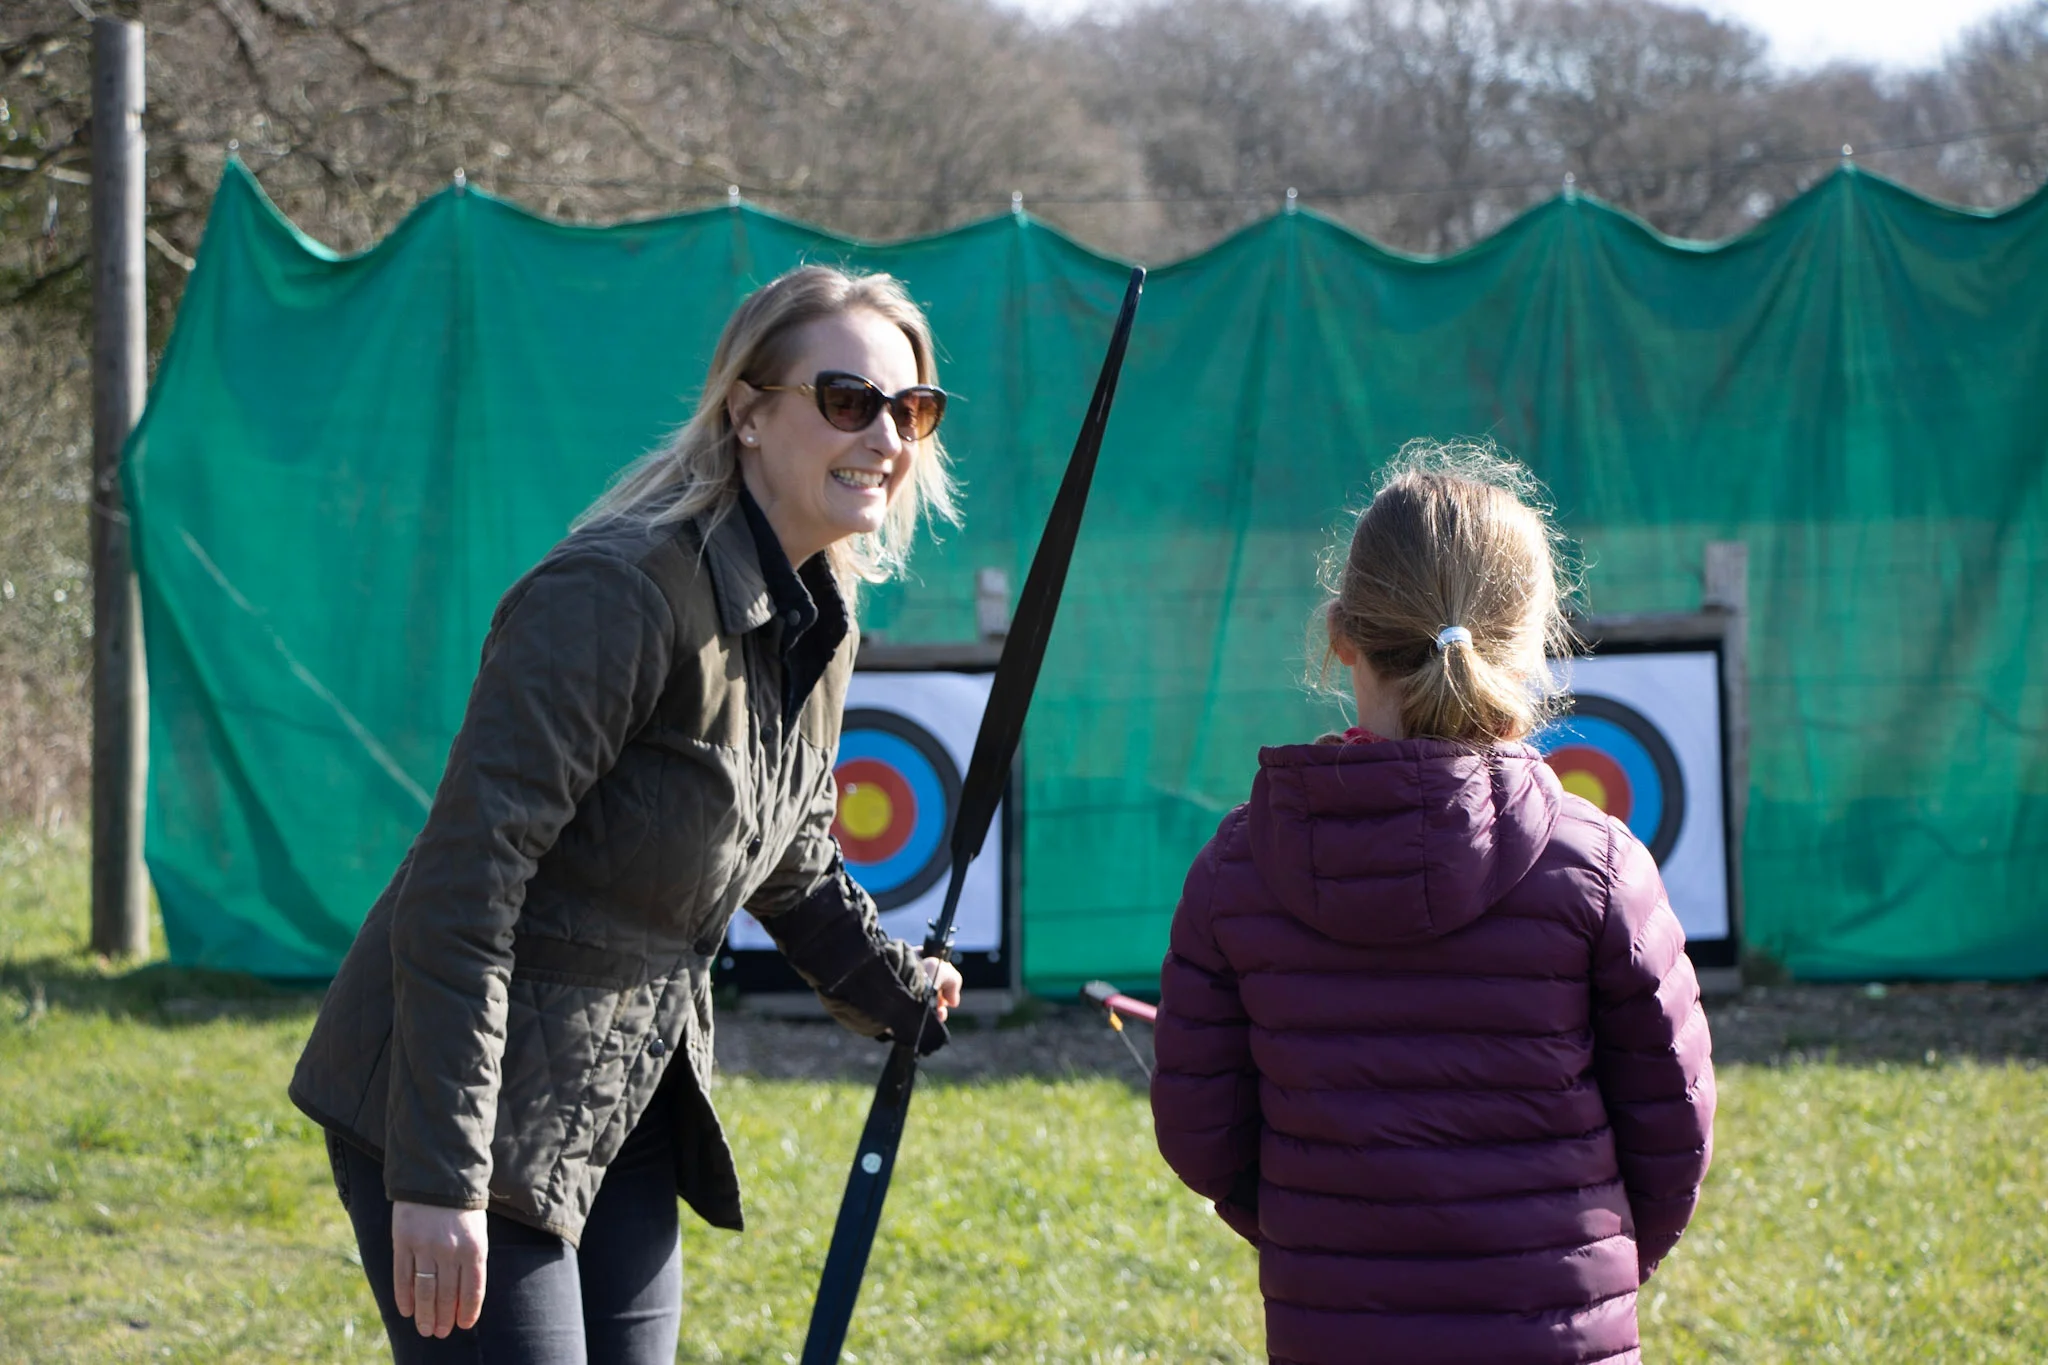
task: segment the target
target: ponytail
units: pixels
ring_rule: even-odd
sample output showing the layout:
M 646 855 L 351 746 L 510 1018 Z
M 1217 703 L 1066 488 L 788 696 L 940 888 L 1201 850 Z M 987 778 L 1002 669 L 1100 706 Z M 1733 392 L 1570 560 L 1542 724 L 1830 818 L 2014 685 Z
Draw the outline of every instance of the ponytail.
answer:
M 1372 503 L 1359 516 L 1344 553 L 1325 561 L 1328 627 L 1356 649 L 1380 679 L 1397 689 L 1405 734 L 1481 745 L 1525 738 L 1549 716 L 1556 698 L 1546 658 L 1569 647 L 1555 533 L 1540 508 L 1539 487 L 1524 469 L 1486 444 L 1409 443 L 1386 473 Z

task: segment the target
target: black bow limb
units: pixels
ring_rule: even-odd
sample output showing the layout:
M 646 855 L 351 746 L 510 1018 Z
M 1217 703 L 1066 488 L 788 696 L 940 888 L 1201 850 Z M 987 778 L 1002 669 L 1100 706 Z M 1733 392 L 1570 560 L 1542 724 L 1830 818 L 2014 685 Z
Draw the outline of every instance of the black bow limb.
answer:
M 951 832 L 951 873 L 942 909 L 922 948 L 925 957 L 949 959 L 954 919 L 968 866 L 979 852 L 1004 789 L 1057 612 L 1142 289 L 1145 270 L 1133 268 L 1092 399 L 1020 596 L 985 708 Z M 897 1037 L 874 1096 L 834 1228 L 802 1356 L 803 1365 L 836 1365 L 841 1353 L 901 1141 L 915 1079 L 922 1031 L 935 1024 L 930 990 L 917 1038 Z

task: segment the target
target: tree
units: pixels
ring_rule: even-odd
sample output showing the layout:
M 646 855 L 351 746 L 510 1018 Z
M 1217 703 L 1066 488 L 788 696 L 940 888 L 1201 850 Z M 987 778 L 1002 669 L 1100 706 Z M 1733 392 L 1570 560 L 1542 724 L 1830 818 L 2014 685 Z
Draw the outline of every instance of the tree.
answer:
M 1851 63 L 1795 72 L 1772 64 L 1757 32 L 1671 0 L 1143 0 L 1061 24 L 1033 24 L 994 0 L 116 0 L 147 24 L 151 339 L 164 340 L 226 158 L 238 154 L 289 216 L 342 251 L 368 246 L 454 174 L 555 217 L 592 222 L 724 201 L 728 186 L 821 226 L 868 238 L 925 233 L 1000 211 L 1020 189 L 1029 209 L 1091 243 L 1150 262 L 1191 253 L 1281 206 L 1285 190 L 1393 247 L 1430 254 L 1460 250 L 1557 190 L 1565 177 L 1678 236 L 1738 233 L 1832 170 L 1841 144 L 1855 144 L 1859 161 L 1931 194 L 1990 207 L 2033 193 L 2048 172 L 2048 0 L 2026 0 L 1969 32 L 1939 69 L 1894 74 Z M 58 820 L 84 791 L 89 610 L 85 574 L 89 434 L 86 290 L 89 14 L 109 0 L 16 0 L 0 9 L 0 511 L 0 819 Z
M 1988 137 L 1952 148 L 1942 166 L 1975 202 L 1988 205 L 2011 202 L 2035 191 L 2048 175 L 2048 0 L 2034 0 L 1987 19 L 1968 32 L 1950 56 L 1944 72 L 1952 103 L 1971 127 L 1997 130 Z

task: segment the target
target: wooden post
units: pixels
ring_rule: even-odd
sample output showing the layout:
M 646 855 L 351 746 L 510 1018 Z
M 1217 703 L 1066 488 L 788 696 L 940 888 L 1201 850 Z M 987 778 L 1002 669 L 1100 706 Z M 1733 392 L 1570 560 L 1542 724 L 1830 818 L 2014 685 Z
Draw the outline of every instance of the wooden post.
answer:
M 1006 638 L 1011 620 L 1010 581 L 1008 571 L 998 567 L 983 567 L 976 572 L 976 612 L 978 637 L 985 642 L 1000 642 Z
M 142 862 L 146 716 L 139 605 L 120 478 L 122 448 L 144 406 L 147 382 L 144 289 L 144 36 L 140 23 L 103 17 L 94 21 L 92 67 L 92 225 L 94 482 L 90 504 L 94 602 L 91 903 L 93 949 L 112 958 L 148 955 L 147 884 Z
M 1749 619 L 1748 546 L 1742 541 L 1716 541 L 1705 544 L 1701 602 L 1705 610 L 1729 616 L 1723 647 L 1723 687 L 1727 716 L 1730 836 L 1736 855 L 1732 861 L 1737 873 L 1729 885 L 1731 932 L 1742 933 L 1743 891 L 1740 873 L 1749 783 L 1750 730 L 1747 651 Z

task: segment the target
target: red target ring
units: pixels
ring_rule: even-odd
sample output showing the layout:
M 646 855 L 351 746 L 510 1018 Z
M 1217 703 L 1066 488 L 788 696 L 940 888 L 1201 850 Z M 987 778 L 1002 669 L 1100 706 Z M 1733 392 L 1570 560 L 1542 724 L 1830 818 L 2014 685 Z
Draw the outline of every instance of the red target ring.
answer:
M 834 771 L 840 794 L 832 831 L 849 861 L 860 864 L 879 864 L 903 850 L 916 826 L 918 813 L 916 797 L 900 772 L 890 764 L 871 759 L 856 758 L 840 763 Z
M 1551 751 L 1546 757 L 1566 791 L 1584 797 L 1609 816 L 1627 823 L 1634 805 L 1632 785 L 1621 765 L 1611 756 L 1599 749 L 1586 745 L 1568 744 Z

